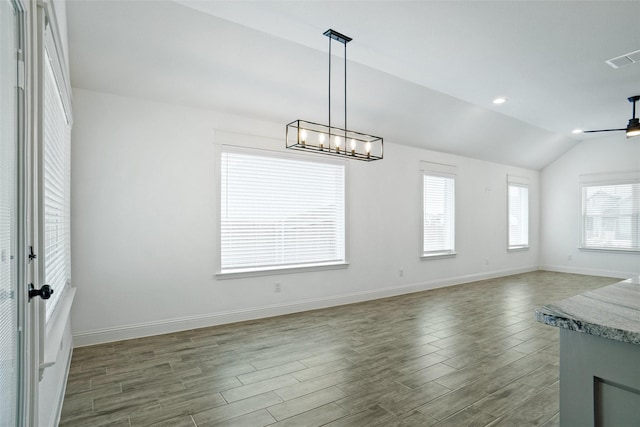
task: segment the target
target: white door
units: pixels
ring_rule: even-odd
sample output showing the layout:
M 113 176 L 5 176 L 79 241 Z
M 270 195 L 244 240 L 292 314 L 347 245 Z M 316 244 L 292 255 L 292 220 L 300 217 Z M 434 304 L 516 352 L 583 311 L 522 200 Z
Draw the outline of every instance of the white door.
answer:
M 22 363 L 22 343 L 19 333 L 21 311 L 19 305 L 21 298 L 18 286 L 23 286 L 24 258 L 20 252 L 24 246 L 21 241 L 22 213 L 18 200 L 22 199 L 18 190 L 20 181 L 18 164 L 19 160 L 18 97 L 21 95 L 18 88 L 18 41 L 19 31 L 17 6 L 9 0 L 0 0 L 0 237 L 0 427 L 14 427 L 22 424 L 20 413 L 22 381 L 21 369 Z

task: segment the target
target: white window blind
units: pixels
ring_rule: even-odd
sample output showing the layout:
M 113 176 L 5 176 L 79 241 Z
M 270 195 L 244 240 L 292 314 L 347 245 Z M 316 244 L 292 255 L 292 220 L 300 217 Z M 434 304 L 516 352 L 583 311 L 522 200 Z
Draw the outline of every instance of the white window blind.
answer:
M 420 162 L 423 172 L 423 256 L 451 255 L 455 253 L 455 167 L 451 166 Z
M 221 245 L 221 273 L 225 273 L 345 263 L 345 161 L 319 161 L 252 150 L 241 150 L 223 146 L 221 157 L 221 218 L 220 223 Z
M 529 244 L 529 192 L 527 180 L 523 178 L 509 177 L 508 184 L 508 248 L 512 249 L 527 248 Z
M 51 58 L 47 49 L 45 50 L 44 101 L 44 138 L 42 151 L 43 173 L 42 195 L 44 254 L 44 283 L 50 285 L 55 291 L 46 304 L 46 320 L 50 318 L 57 302 L 63 293 L 65 287 L 70 281 L 70 126 L 63 104 L 61 92 L 57 83 Z
M 624 177 L 598 181 L 585 177 L 582 181 L 582 201 L 583 247 L 591 249 L 602 249 L 640 251 L 640 173 L 631 173 Z

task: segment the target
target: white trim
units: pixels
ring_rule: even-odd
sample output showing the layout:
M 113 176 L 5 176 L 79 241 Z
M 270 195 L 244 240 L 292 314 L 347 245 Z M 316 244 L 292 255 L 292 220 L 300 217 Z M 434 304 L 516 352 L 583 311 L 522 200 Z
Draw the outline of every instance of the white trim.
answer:
M 73 349 L 73 345 L 71 345 L 69 349 L 65 371 L 64 376 L 64 381 L 61 387 L 58 388 L 56 393 L 55 400 L 53 422 L 49 427 L 54 427 L 58 426 L 61 418 L 61 414 L 63 406 L 65 394 L 66 394 L 67 379 L 69 374 L 72 357 Z
M 290 151 L 278 151 L 265 148 L 256 148 L 251 146 L 247 146 L 225 143 L 219 144 L 220 150 L 220 154 L 227 152 L 236 153 L 254 156 L 267 157 L 278 159 L 282 159 L 282 158 L 299 161 L 305 161 L 311 163 L 324 163 L 337 165 L 346 167 L 348 163 L 346 159 L 333 157 L 321 157 L 314 154 L 301 153 L 297 152 L 293 153 Z M 265 140 L 271 139 L 268 137 L 264 137 Z M 217 159 L 218 163 L 221 159 Z
M 247 269 L 244 271 L 240 271 L 220 273 L 215 274 L 214 278 L 220 280 L 241 278 L 285 274 L 304 273 L 308 272 L 344 269 L 348 268 L 350 262 L 339 262 L 341 263 L 322 264 L 298 266 L 279 267 L 266 269 Z
M 508 174 L 507 177 L 507 181 L 508 185 L 511 184 L 521 186 L 529 186 L 529 178 L 525 177 L 522 177 Z
M 428 172 L 437 174 L 452 175 L 457 175 L 457 166 L 453 165 L 444 164 L 424 161 L 419 161 L 420 170 L 424 172 Z
M 634 170 L 632 171 L 625 171 L 579 175 L 579 181 L 581 186 L 592 186 L 612 184 L 622 184 L 638 182 L 640 181 L 640 170 Z
M 446 253 L 438 252 L 436 253 L 428 254 L 424 254 L 420 256 L 421 261 L 422 260 L 429 260 L 447 258 L 455 258 L 457 254 L 456 252 L 448 252 Z
M 43 359 L 39 366 L 41 370 L 53 365 L 56 362 L 67 323 L 69 322 L 70 313 L 76 291 L 75 287 L 65 286 L 63 293 L 51 317 L 46 325 L 46 332 L 44 346 L 45 346 Z
M 626 279 L 637 276 L 640 272 L 639 271 L 633 272 L 589 268 L 581 267 L 570 267 L 559 265 L 540 265 L 540 270 L 555 272 L 567 273 L 585 275 L 617 278 Z
M 214 313 L 155 321 L 78 332 L 73 335 L 74 346 L 78 347 L 168 333 L 258 319 L 337 306 L 384 298 L 477 281 L 496 278 L 539 270 L 537 266 L 527 266 L 518 268 L 492 271 L 439 279 L 418 283 L 392 286 L 375 290 L 362 291 L 333 296 L 303 300 L 291 303 L 277 304 L 253 308 L 230 310 L 219 313 Z
M 613 253 L 639 254 L 640 254 L 640 249 L 634 249 L 616 248 L 594 247 L 584 247 L 582 246 L 577 248 L 579 251 L 590 252 Z

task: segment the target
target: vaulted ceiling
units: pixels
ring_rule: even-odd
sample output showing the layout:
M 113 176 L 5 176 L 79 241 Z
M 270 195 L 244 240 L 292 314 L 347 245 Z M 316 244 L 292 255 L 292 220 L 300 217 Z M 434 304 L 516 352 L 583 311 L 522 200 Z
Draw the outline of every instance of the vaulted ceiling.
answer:
M 640 94 L 640 63 L 614 69 L 604 61 L 640 49 L 640 1 L 285 1 L 89 1 L 67 2 L 71 77 L 73 87 L 223 111 L 285 124 L 295 119 L 327 123 L 327 85 L 328 39 L 321 34 L 330 27 L 355 39 L 348 44 L 348 96 L 349 128 L 385 137 L 387 141 L 539 170 L 583 139 L 599 135 L 572 135 L 572 129 L 624 128 L 632 113 L 627 97 Z M 342 117 L 341 69 L 334 70 L 334 116 Z M 500 95 L 509 98 L 507 103 L 497 106 L 491 101 Z M 334 43 L 334 53 L 341 55 L 341 45 Z M 628 141 L 640 145 L 640 137 Z

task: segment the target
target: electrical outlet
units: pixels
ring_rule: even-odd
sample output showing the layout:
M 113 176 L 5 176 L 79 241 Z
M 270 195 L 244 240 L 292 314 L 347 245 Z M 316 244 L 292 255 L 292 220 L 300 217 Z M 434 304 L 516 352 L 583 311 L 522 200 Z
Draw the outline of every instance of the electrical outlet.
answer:
M 400 268 L 398 272 L 399 276 L 399 277 L 403 277 L 404 273 L 404 272 L 403 268 Z
M 572 254 L 569 254 L 567 258 L 569 258 L 567 259 L 571 261 L 572 259 Z
M 274 292 L 277 293 L 281 292 L 281 283 L 279 282 L 275 282 L 274 285 Z
M 489 265 L 489 259 L 487 258 L 485 258 L 485 265 Z

